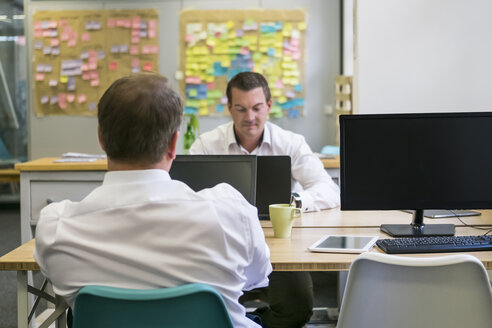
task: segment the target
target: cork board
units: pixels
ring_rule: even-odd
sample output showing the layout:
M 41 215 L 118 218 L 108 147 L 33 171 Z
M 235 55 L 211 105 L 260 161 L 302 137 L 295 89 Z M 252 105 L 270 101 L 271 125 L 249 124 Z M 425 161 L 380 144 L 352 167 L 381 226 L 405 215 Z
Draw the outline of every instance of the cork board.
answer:
M 253 71 L 263 74 L 269 83 L 273 102 L 271 116 L 296 118 L 303 115 L 304 101 L 304 82 L 305 76 L 304 61 L 306 24 L 304 11 L 299 9 L 295 10 L 271 10 L 254 9 L 250 10 L 185 10 L 180 13 L 180 70 L 183 75 L 179 85 L 186 100 L 185 113 L 203 116 L 223 116 L 228 115 L 225 91 L 228 80 L 238 73 L 244 71 Z
M 97 102 L 109 85 L 117 78 L 141 71 L 158 71 L 158 15 L 155 10 L 144 9 L 140 10 L 93 10 L 61 11 L 36 11 L 33 16 L 32 74 L 34 89 L 33 105 L 36 116 L 57 115 L 70 115 L 95 116 L 97 112 Z

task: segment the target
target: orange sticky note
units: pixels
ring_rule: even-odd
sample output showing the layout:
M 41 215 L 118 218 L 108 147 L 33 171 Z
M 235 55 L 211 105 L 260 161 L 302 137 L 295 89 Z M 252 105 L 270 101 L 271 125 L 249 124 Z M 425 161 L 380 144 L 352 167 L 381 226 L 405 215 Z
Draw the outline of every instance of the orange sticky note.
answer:
M 36 73 L 35 78 L 36 81 L 44 81 L 44 77 L 45 77 L 44 73 Z
M 116 71 L 118 67 L 118 63 L 115 61 L 113 61 L 109 63 L 109 69 L 113 71 Z
M 143 66 L 143 70 L 146 71 L 152 71 L 153 67 L 152 62 L 145 62 Z

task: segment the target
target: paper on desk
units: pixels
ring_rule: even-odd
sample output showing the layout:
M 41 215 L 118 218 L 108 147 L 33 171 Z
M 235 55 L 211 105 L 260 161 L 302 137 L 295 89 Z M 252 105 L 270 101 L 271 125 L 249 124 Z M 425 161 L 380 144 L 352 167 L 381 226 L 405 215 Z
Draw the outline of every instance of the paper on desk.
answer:
M 62 158 L 87 158 L 98 159 L 102 159 L 106 158 L 106 155 L 104 154 L 100 155 L 96 154 L 78 153 L 74 152 L 68 152 L 63 154 L 62 153 Z
M 99 159 L 97 158 L 92 158 L 74 157 L 65 157 L 67 158 L 62 158 L 54 160 L 54 162 L 58 163 L 69 162 L 93 162 Z

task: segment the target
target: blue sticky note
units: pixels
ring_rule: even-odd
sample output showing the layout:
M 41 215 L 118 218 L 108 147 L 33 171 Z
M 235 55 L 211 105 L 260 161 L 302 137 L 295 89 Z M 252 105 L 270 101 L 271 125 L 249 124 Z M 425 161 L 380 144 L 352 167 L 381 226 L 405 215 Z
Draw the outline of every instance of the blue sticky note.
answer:
M 277 32 L 278 31 L 282 30 L 282 22 L 277 21 L 277 22 L 274 23 L 274 28 Z
M 213 75 L 216 76 L 223 76 L 227 75 L 227 71 L 228 71 L 227 67 L 222 67 L 221 62 L 214 62 L 213 65 Z
M 300 84 L 296 84 L 294 87 L 294 91 L 297 92 L 302 92 L 302 85 Z
M 220 104 L 216 106 L 216 112 L 223 112 L 224 110 L 224 105 Z
M 198 108 L 192 107 L 184 107 L 184 114 L 194 114 L 196 115 L 198 111 Z
M 275 48 L 268 48 L 267 53 L 267 55 L 272 57 L 275 56 Z
M 291 109 L 290 111 L 289 109 L 288 116 L 290 118 L 296 118 L 300 116 L 300 110 L 298 109 Z
M 261 25 L 260 29 L 261 33 L 274 33 L 275 31 L 275 26 L 268 24 L 261 24 Z

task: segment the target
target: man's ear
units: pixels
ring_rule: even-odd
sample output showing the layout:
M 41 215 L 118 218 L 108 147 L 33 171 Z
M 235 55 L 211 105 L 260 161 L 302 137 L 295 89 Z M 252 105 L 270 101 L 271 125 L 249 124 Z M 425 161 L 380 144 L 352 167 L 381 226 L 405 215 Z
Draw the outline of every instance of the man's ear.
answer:
M 267 113 L 270 113 L 272 106 L 273 103 L 271 98 L 267 103 Z
M 176 131 L 171 138 L 170 143 L 169 141 L 168 147 L 167 154 L 170 159 L 174 160 L 176 157 L 176 152 L 178 136 L 178 131 Z
M 100 146 L 103 151 L 105 151 L 104 145 L 103 145 L 101 133 L 100 128 L 100 127 L 98 124 L 97 131 L 98 135 L 98 139 Z

